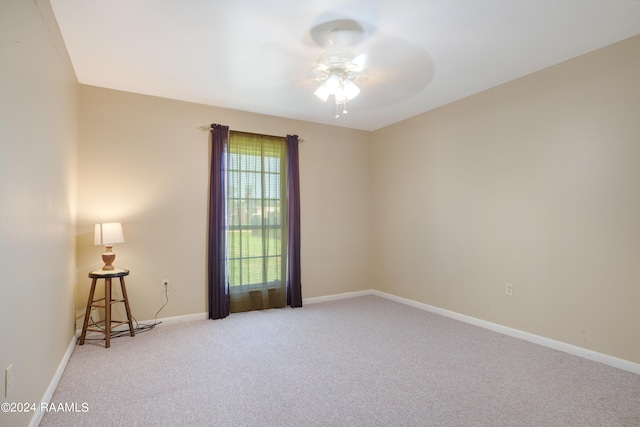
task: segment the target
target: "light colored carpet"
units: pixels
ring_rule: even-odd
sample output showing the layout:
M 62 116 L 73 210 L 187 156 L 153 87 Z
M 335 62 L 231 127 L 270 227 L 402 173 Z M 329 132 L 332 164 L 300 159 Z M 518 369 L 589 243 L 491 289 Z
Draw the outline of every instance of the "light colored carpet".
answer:
M 150 332 L 112 340 L 111 349 L 104 349 L 101 343 L 91 342 L 76 348 L 51 402 L 88 404 L 88 413 L 45 413 L 40 426 L 444 426 L 640 426 L 640 376 L 374 296 L 355 298 L 309 305 L 302 308 L 233 314 L 227 319 L 160 326 Z

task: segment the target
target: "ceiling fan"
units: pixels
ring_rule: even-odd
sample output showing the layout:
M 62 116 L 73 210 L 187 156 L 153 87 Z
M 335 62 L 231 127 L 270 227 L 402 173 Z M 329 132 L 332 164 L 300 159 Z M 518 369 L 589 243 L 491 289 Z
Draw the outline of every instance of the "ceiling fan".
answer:
M 331 22 L 314 28 L 311 33 L 313 39 L 319 44 L 329 48 L 318 57 L 316 68 L 312 70 L 315 80 L 321 83 L 313 94 L 325 103 L 333 95 L 336 106 L 336 113 L 335 118 L 340 118 L 340 108 L 343 114 L 348 114 L 347 102 L 355 98 L 360 92 L 359 84 L 366 82 L 367 76 L 365 67 L 366 57 L 364 52 L 357 56 L 349 49 L 362 41 L 364 37 L 364 31 L 355 21 L 347 20 L 340 20 Z
M 362 93 L 368 106 L 388 104 L 401 101 L 419 93 L 433 78 L 434 70 L 433 62 L 425 50 L 400 39 L 378 33 L 372 25 L 347 18 L 326 20 L 312 27 L 309 34 L 314 43 L 325 50 L 317 58 L 315 67 L 311 71 L 312 76 L 318 84 L 314 94 L 324 102 L 333 97 L 336 105 L 335 119 L 348 112 L 347 103 Z
M 423 47 L 417 46 L 401 38 L 386 34 L 366 19 L 360 19 L 341 13 L 328 12 L 317 18 L 301 39 L 291 38 L 291 33 L 281 32 L 272 34 L 267 42 L 237 58 L 243 59 L 243 66 L 236 67 L 246 72 L 234 76 L 243 87 L 274 94 L 287 102 L 290 98 L 292 106 L 305 101 L 312 93 L 323 102 L 334 101 L 336 119 L 347 113 L 347 103 L 361 111 L 401 103 L 423 90 L 433 78 L 435 68 L 432 60 Z

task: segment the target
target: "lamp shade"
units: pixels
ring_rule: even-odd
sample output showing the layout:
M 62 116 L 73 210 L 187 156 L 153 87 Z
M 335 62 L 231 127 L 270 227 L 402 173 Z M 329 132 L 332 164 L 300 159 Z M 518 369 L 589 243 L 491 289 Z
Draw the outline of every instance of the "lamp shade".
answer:
M 121 223 L 117 222 L 118 223 L 107 223 L 95 224 L 94 243 L 96 245 L 100 245 L 111 246 L 111 245 L 124 242 L 124 238 Z

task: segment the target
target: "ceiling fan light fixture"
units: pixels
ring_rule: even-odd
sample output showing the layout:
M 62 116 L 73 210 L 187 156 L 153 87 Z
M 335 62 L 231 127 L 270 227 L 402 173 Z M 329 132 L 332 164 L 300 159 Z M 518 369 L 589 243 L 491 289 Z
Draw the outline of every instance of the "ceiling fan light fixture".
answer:
M 360 92 L 359 87 L 349 79 L 341 77 L 333 73 L 320 87 L 318 87 L 314 93 L 317 97 L 326 102 L 329 96 L 333 95 L 335 99 L 336 104 L 343 104 L 357 96 Z
M 364 70 L 365 55 L 361 55 L 357 57 L 351 52 L 343 49 L 333 49 L 323 53 L 319 58 L 314 72 L 316 80 L 324 82 L 315 90 L 314 94 L 325 103 L 333 94 L 336 105 L 336 119 L 340 116 L 340 106 L 343 106 L 342 110 L 343 114 L 347 114 L 346 103 L 354 98 L 360 93 L 360 89 L 354 81 L 358 79 Z
M 343 104 L 343 114 L 347 114 L 346 103 L 356 97 L 360 92 L 360 88 L 351 80 L 340 73 L 336 72 L 332 72 L 328 78 L 318 87 L 314 93 L 316 96 L 324 102 L 326 102 L 331 95 L 333 95 L 336 103 L 336 108 Z M 336 118 L 339 118 L 339 113 L 336 111 Z

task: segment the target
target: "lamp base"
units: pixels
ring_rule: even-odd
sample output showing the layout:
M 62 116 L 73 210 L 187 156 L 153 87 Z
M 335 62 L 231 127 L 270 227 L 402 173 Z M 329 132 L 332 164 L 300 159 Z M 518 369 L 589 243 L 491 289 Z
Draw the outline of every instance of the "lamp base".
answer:
M 105 264 L 102 268 L 102 270 L 114 270 L 115 268 L 112 264 L 115 259 L 116 255 L 111 251 L 112 247 L 113 246 L 105 246 L 106 251 L 102 254 L 102 259 Z

